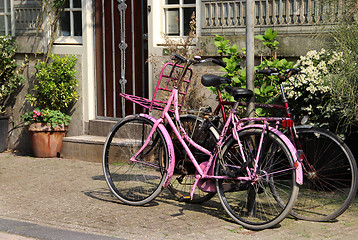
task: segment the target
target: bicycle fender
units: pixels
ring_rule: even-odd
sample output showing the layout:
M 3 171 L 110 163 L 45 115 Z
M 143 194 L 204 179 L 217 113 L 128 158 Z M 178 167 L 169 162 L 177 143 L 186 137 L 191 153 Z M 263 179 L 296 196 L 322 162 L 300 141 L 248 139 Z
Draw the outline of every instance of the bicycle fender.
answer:
M 272 132 L 278 136 L 286 145 L 288 147 L 291 154 L 294 160 L 294 165 L 296 172 L 296 180 L 297 184 L 302 185 L 303 183 L 303 171 L 301 161 L 300 163 L 301 152 L 296 149 L 292 143 L 283 133 L 276 129 L 269 126 L 266 126 L 267 130 Z M 239 129 L 238 131 L 249 128 L 253 128 L 254 127 L 263 129 L 264 127 L 263 125 L 255 124 L 247 126 L 246 126 Z
M 169 184 L 174 172 L 175 162 L 175 156 L 174 149 L 173 145 L 172 140 L 167 130 L 163 124 L 161 122 L 158 126 L 164 137 L 168 148 L 168 152 L 169 164 L 168 168 L 166 169 L 167 173 L 166 179 L 163 186 L 164 188 L 168 187 Z M 145 114 L 138 114 L 142 117 L 146 118 L 154 123 L 158 120 L 157 119 L 149 115 Z

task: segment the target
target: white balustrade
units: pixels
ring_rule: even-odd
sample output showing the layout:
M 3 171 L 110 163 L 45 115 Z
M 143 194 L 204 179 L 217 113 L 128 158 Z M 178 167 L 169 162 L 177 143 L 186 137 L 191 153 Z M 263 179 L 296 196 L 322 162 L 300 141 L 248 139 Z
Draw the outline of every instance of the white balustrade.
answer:
M 315 26 L 329 24 L 334 24 L 338 19 L 341 13 L 341 5 L 344 0 L 338 0 L 334 3 L 327 3 L 323 4 L 323 1 L 317 0 L 255 0 L 255 14 L 256 18 L 255 25 L 256 28 L 281 27 L 285 27 L 288 32 L 290 28 L 295 29 L 312 30 Z M 246 11 L 246 0 L 216 0 L 201 0 L 202 20 L 202 34 L 211 34 L 217 30 L 222 30 L 236 32 L 245 31 Z

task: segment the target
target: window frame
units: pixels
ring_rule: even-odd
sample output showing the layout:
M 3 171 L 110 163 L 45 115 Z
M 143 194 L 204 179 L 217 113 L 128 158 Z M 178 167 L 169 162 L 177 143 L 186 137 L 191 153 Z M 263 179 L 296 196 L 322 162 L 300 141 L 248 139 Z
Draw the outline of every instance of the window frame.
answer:
M 199 10 L 198 8 L 200 1 L 196 0 L 195 3 L 191 4 L 184 4 L 184 0 L 179 0 L 179 4 L 165 4 L 165 0 L 163 0 L 162 9 L 161 8 L 163 19 L 163 26 L 162 28 L 165 35 L 170 38 L 183 38 L 188 37 L 184 35 L 184 8 L 195 8 L 195 12 L 197 21 L 198 23 L 198 14 Z M 166 17 L 167 11 L 165 11 L 169 9 L 179 9 L 179 35 L 171 35 L 167 34 L 167 21 Z
M 83 0 L 82 0 L 81 1 L 81 7 L 73 7 L 73 0 L 68 0 L 69 2 L 69 6 L 68 8 L 64 8 L 63 11 L 69 12 L 70 18 L 70 36 L 64 36 L 58 35 L 55 41 L 55 44 L 68 44 L 81 45 L 83 42 Z M 74 36 L 74 12 L 80 12 L 81 14 L 81 22 L 82 22 L 81 26 L 82 32 L 82 36 Z
M 14 0 L 5 1 L 7 0 L 4 1 L 4 6 L 3 11 L 0 11 L 0 17 L 4 19 L 5 26 L 4 27 L 4 35 L 8 35 L 15 36 L 15 15 L 14 4 Z M 10 3 L 10 6 L 8 6 L 8 3 Z M 10 19 L 9 21 L 9 17 L 10 15 Z M 10 11 L 7 10 L 11 9 L 10 10 Z M 9 28 L 10 25 L 10 30 Z M 10 20 L 10 24 L 9 22 Z M 10 33 L 11 31 L 11 35 Z

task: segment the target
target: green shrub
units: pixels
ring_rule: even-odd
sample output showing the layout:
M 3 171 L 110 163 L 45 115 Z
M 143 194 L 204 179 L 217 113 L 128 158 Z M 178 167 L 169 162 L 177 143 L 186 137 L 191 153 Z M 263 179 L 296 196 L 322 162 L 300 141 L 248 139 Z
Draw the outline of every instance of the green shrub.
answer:
M 29 94 L 25 97 L 32 105 L 40 109 L 58 110 L 64 113 L 68 113 L 74 104 L 79 98 L 76 88 L 78 85 L 77 83 L 75 66 L 77 59 L 75 56 L 67 56 L 61 57 L 57 55 L 51 54 L 52 61 L 39 63 L 35 67 L 37 71 L 35 75 L 37 81 L 33 89 L 33 94 Z
M 11 39 L 11 37 L 4 36 L 0 36 L 0 55 L 1 53 L 0 62 L 0 114 L 3 114 L 10 98 L 13 93 L 21 86 L 24 79 L 20 74 L 25 66 L 27 61 L 27 57 L 24 64 L 21 68 L 17 70 L 18 64 L 16 64 L 15 56 L 16 52 L 16 47 L 15 40 Z

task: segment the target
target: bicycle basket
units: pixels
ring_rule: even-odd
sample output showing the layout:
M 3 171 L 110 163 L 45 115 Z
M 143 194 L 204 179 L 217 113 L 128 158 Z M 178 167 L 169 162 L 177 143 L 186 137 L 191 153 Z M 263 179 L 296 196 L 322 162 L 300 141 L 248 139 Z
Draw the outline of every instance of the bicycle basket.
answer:
M 153 96 L 152 101 L 146 98 L 128 94 L 121 93 L 120 96 L 137 104 L 150 110 L 148 111 L 157 110 L 163 110 L 167 102 L 167 100 L 171 93 L 174 85 L 173 83 L 178 80 L 180 74 L 184 66 L 171 63 L 166 63 L 162 68 Z M 192 77 L 192 71 L 189 67 L 182 83 L 179 90 L 178 103 L 179 111 L 183 105 Z M 174 112 L 173 103 L 169 111 Z

